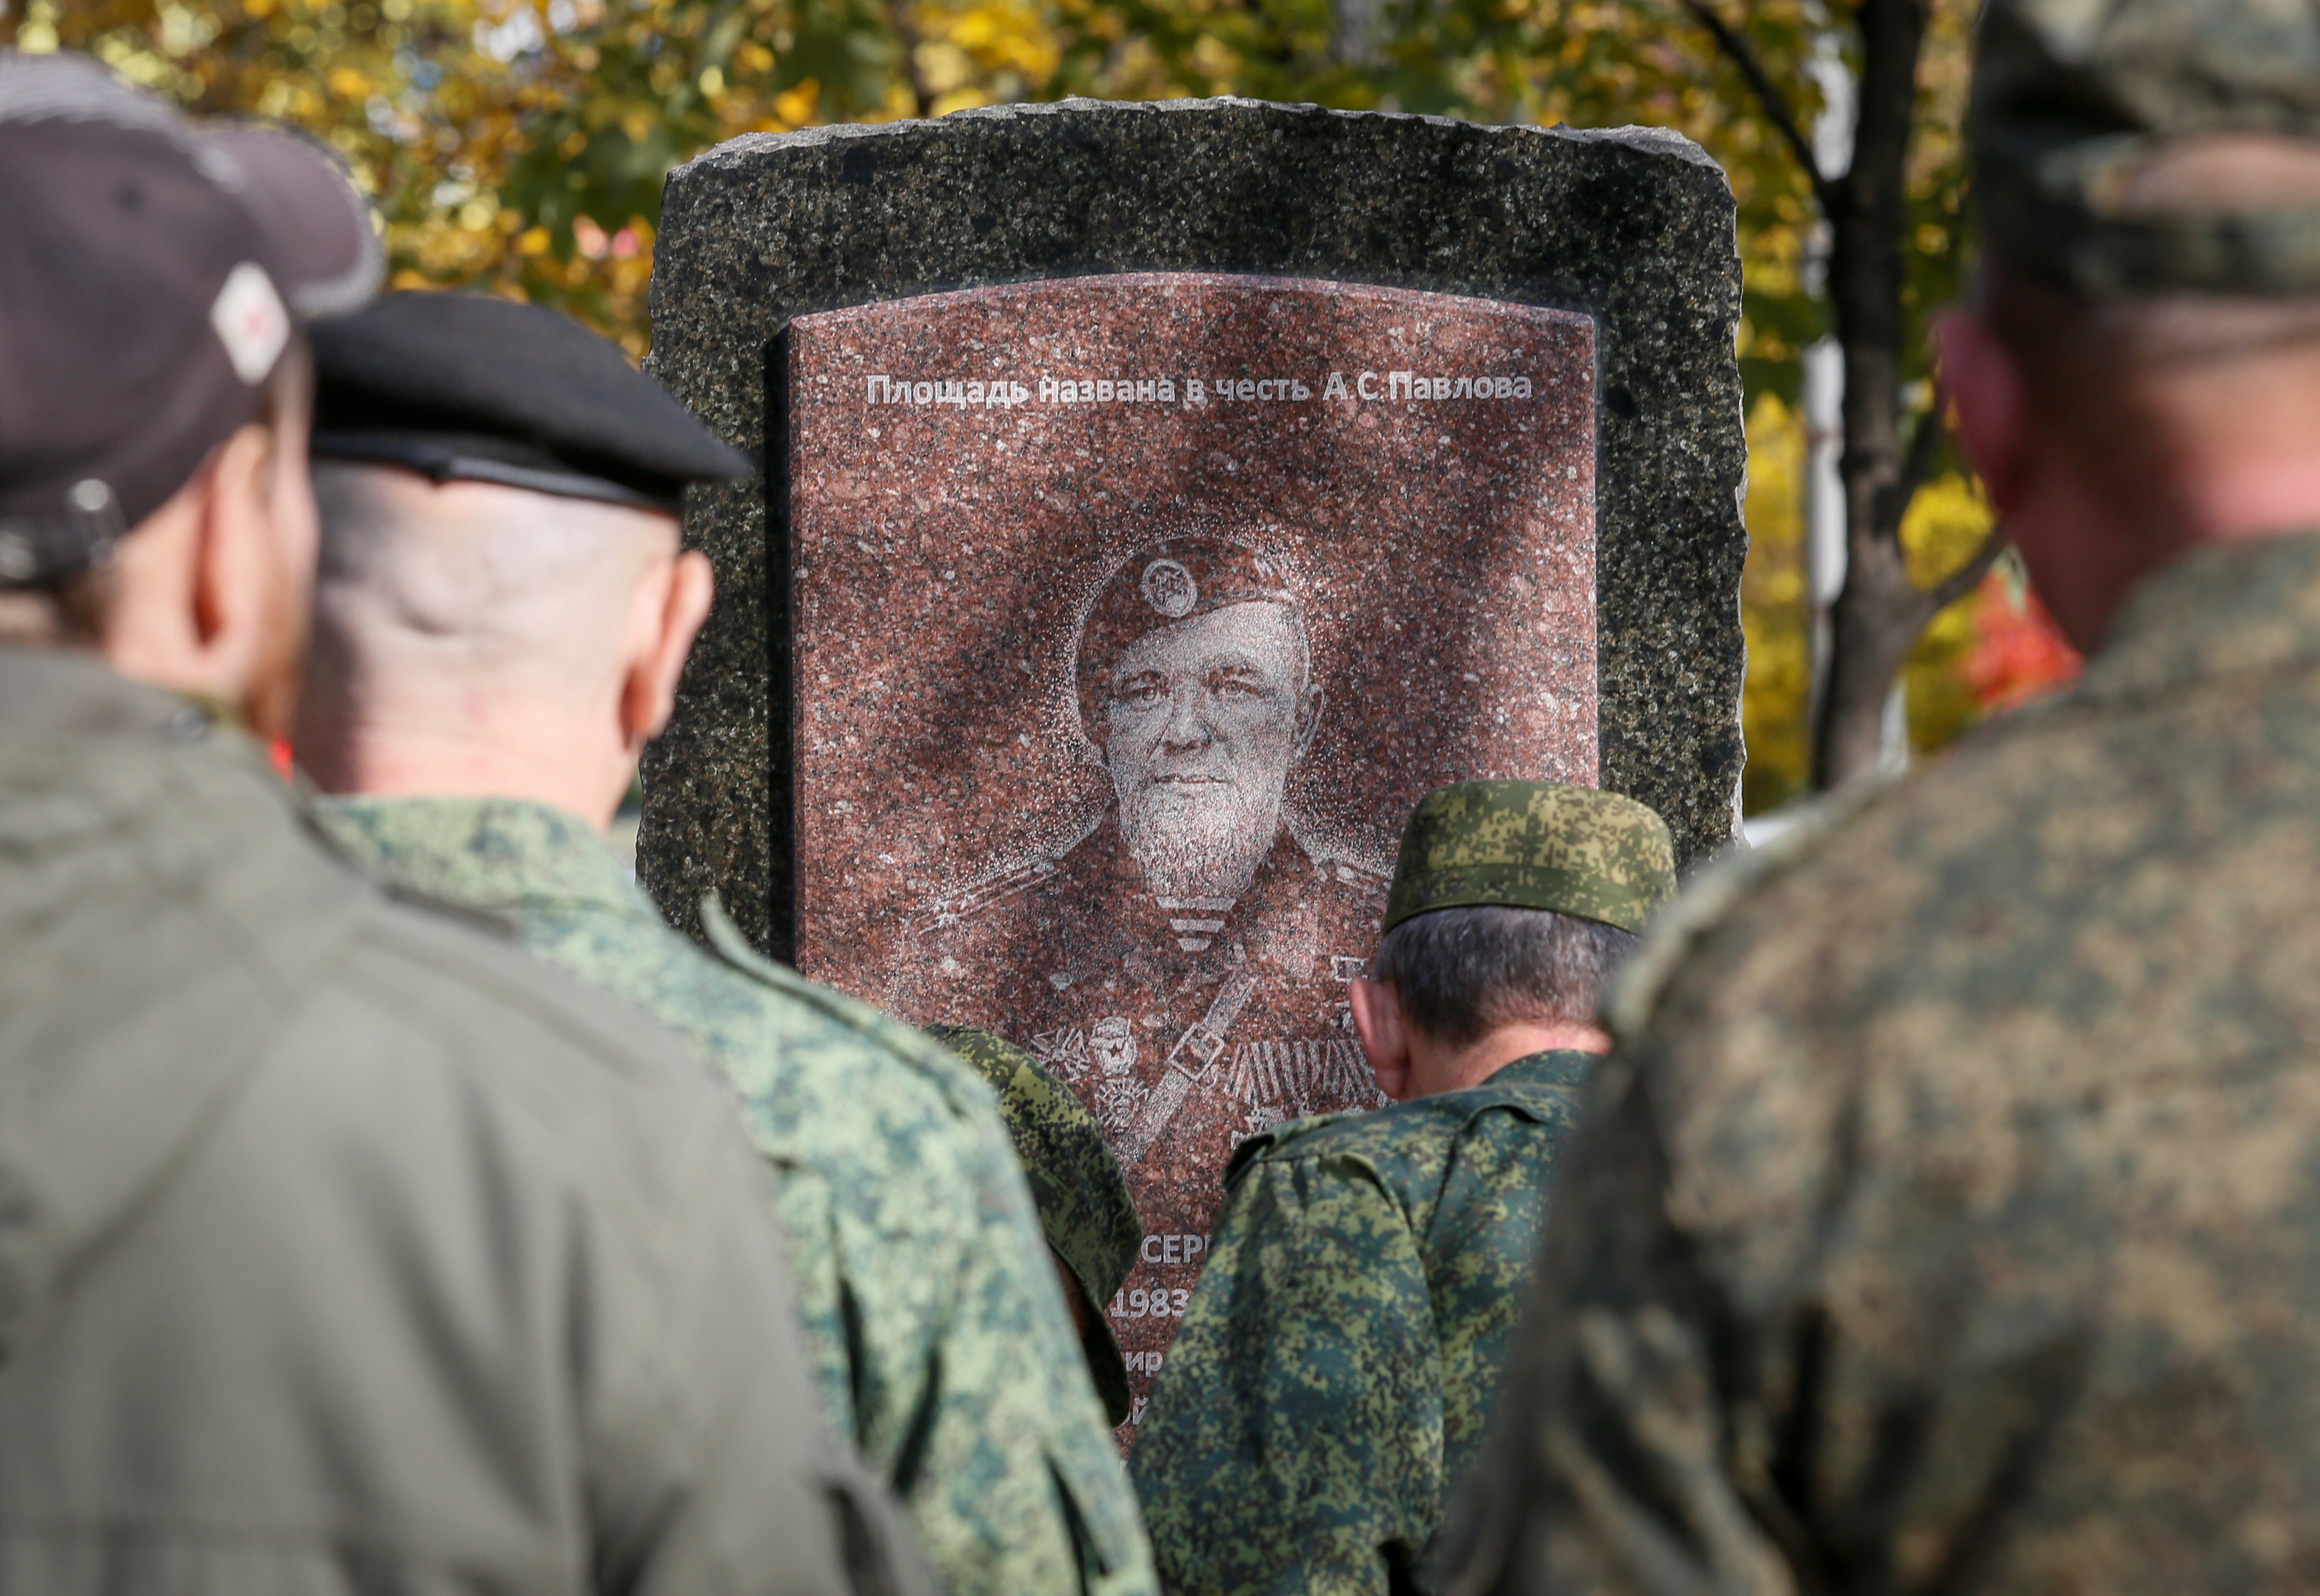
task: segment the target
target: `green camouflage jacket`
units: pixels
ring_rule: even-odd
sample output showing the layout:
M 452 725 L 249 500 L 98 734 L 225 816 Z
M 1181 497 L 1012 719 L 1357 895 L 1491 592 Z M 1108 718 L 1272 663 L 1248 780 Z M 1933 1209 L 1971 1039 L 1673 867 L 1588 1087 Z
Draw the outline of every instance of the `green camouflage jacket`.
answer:
M 1166 1588 L 1175 1596 L 1252 1592 L 1319 1596 L 1401 1591 L 1440 1523 L 1447 1494 L 1477 1450 L 1543 1220 L 1545 1181 L 1594 1059 L 1582 1053 L 1546 1053 L 1515 1062 L 1479 1086 L 1370 1111 L 1317 1117 L 1253 1138 L 1237 1148 L 1226 1176 L 1228 1193 L 1207 1264 L 1171 1349 L 1130 1461 Z
M 1443 1546 L 1456 1591 L 1785 1594 L 1800 1591 L 2148 1593 L 2311 1591 L 2320 1575 L 2320 536 L 2211 548 L 2161 573 L 2133 597 L 2075 691 L 2004 721 L 1798 845 L 1745 860 L 1680 901 L 1613 991 L 1618 1040 L 1563 1162 L 1534 1311 L 1511 1353 L 1500 1430 Z
M 1149 1555 L 1122 1465 L 1077 1347 L 1021 1174 L 988 1087 L 949 1053 L 901 1023 L 757 957 L 731 936 L 709 953 L 671 930 L 602 841 L 575 818 L 539 804 L 494 799 L 343 799 L 322 801 L 324 821 L 345 847 L 393 881 L 428 895 L 511 916 L 531 951 L 648 1011 L 719 1065 L 742 1096 L 748 1125 L 773 1169 L 810 1341 L 834 1420 L 903 1498 L 929 1562 L 950 1596 L 1010 1596 L 1089 1589 L 1123 1596 L 1152 1590 Z

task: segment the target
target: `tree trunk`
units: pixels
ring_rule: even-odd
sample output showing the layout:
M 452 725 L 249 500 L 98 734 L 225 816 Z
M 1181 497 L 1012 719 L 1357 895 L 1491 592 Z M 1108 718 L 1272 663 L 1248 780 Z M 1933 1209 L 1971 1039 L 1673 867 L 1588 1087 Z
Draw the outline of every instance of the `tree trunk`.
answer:
M 1340 66 L 1361 68 L 1377 66 L 1384 27 L 1386 0 L 1332 0 L 1331 59 Z
M 1874 770 L 1880 757 L 1885 706 L 1894 683 L 1925 626 L 1942 609 L 1971 589 L 2004 547 L 1995 531 L 1965 566 L 1930 589 L 1917 587 L 1909 576 L 1899 538 L 1900 522 L 1935 457 L 1944 424 L 1937 394 L 1904 443 L 1903 371 L 1907 331 L 1908 162 L 1915 125 L 1917 74 L 1931 0 L 1860 0 L 1853 13 L 1861 60 L 1851 159 L 1844 174 L 1825 174 L 1785 95 L 1739 31 L 1723 18 L 1711 0 L 1681 0 L 1734 64 L 1808 177 L 1829 232 L 1827 290 L 1844 373 L 1839 471 L 1846 515 L 1844 580 L 1831 607 L 1827 674 L 1819 692 L 1813 730 L 1813 784 L 1825 792 Z
M 1908 158 L 1915 118 L 1916 71 L 1927 20 L 1926 0 L 1863 0 L 1856 14 L 1861 42 L 1860 93 L 1852 159 L 1846 172 L 1824 182 L 1824 205 L 1832 233 L 1827 278 L 1836 336 L 1844 353 L 1843 447 L 1838 466 L 1845 503 L 1847 558 L 1844 581 L 1832 609 L 1829 661 L 1814 739 L 1814 785 L 1826 791 L 1875 768 L 1880 757 L 1885 700 L 1931 612 L 1927 595 L 1910 580 L 1899 541 L 1899 525 L 1916 489 L 1914 450 L 1904 449 L 1902 376 L 1904 358 Z M 1939 416 L 1928 413 L 1918 425 L 1937 428 Z
M 1815 786 L 1826 791 L 1877 768 L 1884 754 L 1884 717 L 1891 688 L 1934 610 L 1926 594 L 1910 579 L 1898 539 L 1884 540 L 1853 537 L 1848 528 L 1848 561 L 1844 584 L 1831 612 L 1829 667 L 1820 700 L 1813 745 Z

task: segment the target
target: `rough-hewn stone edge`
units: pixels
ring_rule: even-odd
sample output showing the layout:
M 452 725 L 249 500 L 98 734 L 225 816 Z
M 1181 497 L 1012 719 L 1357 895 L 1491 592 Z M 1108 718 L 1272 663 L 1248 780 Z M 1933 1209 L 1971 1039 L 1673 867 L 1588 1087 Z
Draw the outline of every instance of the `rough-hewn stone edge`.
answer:
M 1581 130 L 1561 124 L 1484 124 L 1424 113 L 1335 110 L 1308 102 L 1273 102 L 1228 95 L 1143 102 L 1115 102 L 1073 96 L 1058 101 L 965 108 L 934 121 L 943 122 L 1034 121 L 1070 113 L 1212 113 L 1220 109 L 1304 113 L 1349 120 L 1372 119 L 1413 122 L 1495 136 L 1560 138 L 1574 141 L 1622 144 L 1722 170 L 1701 147 L 1676 130 L 1636 125 Z M 800 149 L 858 141 L 914 136 L 936 122 L 907 120 L 878 123 L 829 124 L 779 133 L 747 133 L 715 146 L 673 169 L 667 180 L 672 188 L 706 171 L 744 164 L 768 150 Z
M 1623 789 L 1657 788 L 1683 812 L 1694 854 L 1722 846 L 1735 828 L 1741 758 L 1738 703 L 1745 657 L 1735 579 L 1746 541 L 1738 512 L 1745 459 L 1736 366 L 1729 349 L 1740 302 L 1736 250 L 1726 241 L 1700 287 L 1712 322 L 1674 334 L 1678 355 L 1723 353 L 1724 370 L 1706 369 L 1708 389 L 1726 389 L 1708 408 L 1730 407 L 1730 417 L 1689 437 L 1646 420 L 1634 438 L 1662 462 L 1709 456 L 1708 481 L 1688 484 L 1685 540 L 1624 544 L 1623 561 L 1643 555 L 1690 566 L 1693 538 L 1710 540 L 1716 567 L 1730 566 L 1729 614 L 1705 618 L 1707 648 L 1675 667 L 1650 666 L 1618 686 L 1624 711 L 1605 721 L 1603 780 Z M 764 382 L 756 363 L 721 349 L 710 324 L 736 317 L 766 340 L 793 314 L 896 296 L 1095 270 L 1137 269 L 1281 272 L 1505 297 L 1527 303 L 1590 303 L 1615 271 L 1572 280 L 1566 298 L 1555 297 L 1556 277 L 1500 259 L 1454 266 L 1430 284 L 1409 258 L 1348 258 L 1341 274 L 1254 263 L 1268 248 L 1229 249 L 1213 260 L 1121 261 L 1116 239 L 1102 233 L 1065 249 L 1016 239 L 989 251 L 967 246 L 956 271 L 913 267 L 889 286 L 809 287 L 807 279 L 829 276 L 828 249 L 757 256 L 775 281 L 693 283 L 686 310 L 661 320 L 674 347 L 672 387 L 731 424 L 720 428 L 745 448 L 760 444 Z M 765 166 L 829 161 L 833 148 L 863 141 L 957 140 L 967 159 L 1025 148 L 1004 135 L 1005 126 L 1100 113 L 1115 150 L 1138 141 L 1133 123 L 1175 116 L 1260 137 L 1312 122 L 1349 124 L 1377 118 L 1420 124 L 1455 141 L 1421 145 L 1419 160 L 1455 155 L 1458 149 L 1541 139 L 1700 168 L 1714 195 L 1672 178 L 1670 203 L 1708 206 L 1700 217 L 1710 229 L 1731 229 L 1734 205 L 1721 170 L 1692 142 L 1667 130 L 1490 127 L 1445 119 L 1227 99 L 1120 105 L 1083 100 L 959 113 L 938 122 L 909 122 L 750 136 L 709 151 L 672 176 L 660 261 L 693 260 L 702 223 L 720 215 L 751 183 L 780 182 Z M 763 941 L 772 876 L 788 872 L 772 857 L 768 798 L 773 759 L 766 657 L 745 659 L 727 636 L 721 678 L 686 691 L 678 738 L 694 755 L 686 785 L 714 802 L 680 817 L 666 783 L 648 803 L 639 857 L 646 879 L 675 919 L 690 923 L 699 890 L 720 881 L 739 920 Z M 706 532 L 721 563 L 745 576 L 744 610 L 763 602 L 764 549 L 765 502 L 757 484 L 710 493 L 688 529 Z M 1672 711 L 1690 740 L 1688 757 L 1661 761 L 1642 749 L 1654 721 Z M 1624 634 L 1618 653 L 1632 662 L 1667 653 L 1672 639 L 1652 625 Z M 1680 678 L 1701 667 L 1717 681 L 1686 690 Z M 753 698 L 757 712 L 737 724 L 730 712 Z M 893 249 L 893 233 L 882 226 L 870 248 Z M 1717 486 L 1729 486 L 1728 510 L 1713 507 Z M 1649 328 L 1615 311 L 1613 326 Z M 661 314 L 663 277 L 656 272 L 655 311 Z M 1704 810 L 1699 801 L 1718 788 L 1729 792 Z M 831 190 L 809 191 L 826 208 Z

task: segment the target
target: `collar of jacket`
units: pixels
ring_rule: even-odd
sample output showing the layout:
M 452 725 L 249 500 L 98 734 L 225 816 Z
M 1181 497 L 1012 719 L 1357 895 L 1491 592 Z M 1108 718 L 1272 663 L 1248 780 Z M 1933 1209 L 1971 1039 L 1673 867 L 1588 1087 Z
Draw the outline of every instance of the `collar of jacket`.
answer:
M 1554 1049 L 1525 1056 L 1509 1063 L 1485 1079 L 1484 1085 L 1500 1083 L 1512 1085 L 1582 1084 L 1600 1060 L 1600 1055 L 1574 1049 Z
M 195 739 L 223 720 L 210 705 L 121 676 L 96 652 L 78 648 L 0 646 L 0 676 L 5 676 L 8 691 L 0 694 L 0 740 L 32 740 L 57 737 L 147 735 L 183 741 Z
M 2216 676 L 2320 665 L 2320 530 L 2201 547 L 2149 578 L 2130 596 L 2088 667 L 2077 696 L 2095 703 L 2137 697 Z
M 504 798 L 344 796 L 316 800 L 315 809 L 330 836 L 365 866 L 405 889 L 464 906 L 497 911 L 539 905 L 586 906 L 659 919 L 603 839 L 575 815 L 540 803 Z

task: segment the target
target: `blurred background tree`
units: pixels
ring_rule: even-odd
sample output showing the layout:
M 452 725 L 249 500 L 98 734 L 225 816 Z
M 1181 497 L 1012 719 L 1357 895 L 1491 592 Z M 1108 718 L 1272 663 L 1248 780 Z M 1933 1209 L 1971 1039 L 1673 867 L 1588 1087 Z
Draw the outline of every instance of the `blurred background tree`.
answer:
M 130 77 L 203 113 L 260 113 L 304 126 L 340 151 L 381 206 L 395 284 L 467 286 L 566 308 L 642 355 L 649 340 L 646 298 L 661 183 L 670 167 L 724 138 L 830 122 L 891 119 L 1077 93 L 1127 99 L 1223 94 L 1524 122 L 1672 126 L 1703 144 L 1729 173 L 1738 203 L 1745 289 L 1739 349 L 1748 394 L 1750 558 L 1743 600 L 1749 648 L 1747 809 L 1773 809 L 1809 786 L 1810 648 L 1802 540 L 1807 438 L 1798 408 L 1801 351 L 1828 328 L 1826 299 L 1809 268 L 1820 220 L 1810 177 L 1743 72 L 1687 0 L 0 0 L 0 47 L 88 50 Z M 2072 667 L 2014 576 L 2002 567 L 1926 630 L 1903 671 L 1912 744 L 1936 748 L 1986 710 L 2036 689 Z M 1920 329 L 1925 312 L 1956 293 L 1962 265 L 1958 138 L 1972 0 L 1930 0 L 1907 177 L 1905 378 L 1916 406 L 1930 405 Z M 1956 568 L 1981 541 L 1990 518 L 1953 458 L 1935 452 L 1899 536 L 1917 579 Z M 1811 56 L 1830 25 L 1818 0 L 1754 0 L 1736 32 L 1799 119 L 1819 109 Z

